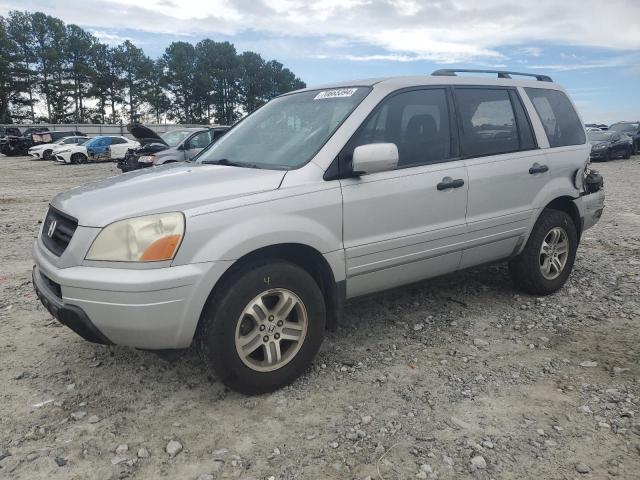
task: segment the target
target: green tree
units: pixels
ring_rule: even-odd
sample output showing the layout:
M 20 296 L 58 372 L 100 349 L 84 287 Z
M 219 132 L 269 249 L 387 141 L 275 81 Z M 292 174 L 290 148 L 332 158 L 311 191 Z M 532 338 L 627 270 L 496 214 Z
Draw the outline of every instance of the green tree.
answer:
M 121 73 L 121 80 L 125 90 L 125 104 L 128 105 L 128 115 L 130 123 L 138 120 L 140 106 L 143 102 L 149 86 L 149 80 L 153 70 L 153 61 L 148 57 L 144 53 L 141 49 L 137 47 L 127 39 L 124 43 L 116 48 L 114 54 L 114 59 L 118 66 Z
M 66 39 L 65 46 L 66 56 L 68 75 L 72 84 L 74 105 L 75 109 L 74 114 L 74 121 L 82 123 L 85 119 L 85 108 L 84 103 L 89 81 L 92 77 L 92 57 L 93 47 L 97 40 L 92 35 L 76 25 L 71 24 L 66 27 Z
M 167 48 L 163 56 L 163 62 L 167 89 L 173 98 L 173 102 L 172 107 L 169 111 L 171 118 L 174 118 L 181 122 L 188 123 L 193 123 L 193 110 L 196 70 L 196 54 L 194 46 L 187 42 L 172 42 Z
M 267 67 L 266 63 L 260 55 L 254 52 L 246 51 L 239 56 L 240 66 L 239 91 L 239 101 L 242 108 L 246 113 L 251 113 L 268 101 L 271 92 L 270 71 Z
M 161 116 L 170 110 L 171 102 L 165 92 L 167 85 L 166 78 L 164 72 L 165 67 L 163 59 L 159 59 L 153 63 L 152 73 L 149 78 L 147 91 L 144 99 L 150 108 L 150 112 L 154 117 L 157 124 L 161 123 Z
M 64 24 L 61 20 L 36 11 L 31 17 L 31 23 L 35 41 L 34 55 L 40 77 L 39 80 L 40 90 L 44 96 L 49 121 L 54 123 L 65 120 L 68 109 L 68 89 L 64 81 L 64 61 L 66 42 L 66 30 Z
M 197 59 L 198 84 L 203 96 L 210 99 L 214 107 L 216 122 L 224 124 L 232 124 L 239 116 L 237 109 L 239 96 L 238 81 L 240 73 L 240 61 L 234 46 L 228 42 L 216 42 L 210 39 L 204 39 L 196 45 Z
M 33 85 L 35 77 L 33 66 L 35 62 L 34 49 L 34 45 L 35 41 L 31 24 L 31 14 L 27 12 L 10 11 L 8 21 L 6 27 L 6 31 L 17 49 L 14 53 L 16 60 L 14 68 L 15 71 L 16 81 L 22 81 L 26 88 L 29 100 L 30 118 L 32 122 L 35 122 L 35 112 L 34 108 L 35 102 Z M 12 50 L 5 50 L 8 53 Z

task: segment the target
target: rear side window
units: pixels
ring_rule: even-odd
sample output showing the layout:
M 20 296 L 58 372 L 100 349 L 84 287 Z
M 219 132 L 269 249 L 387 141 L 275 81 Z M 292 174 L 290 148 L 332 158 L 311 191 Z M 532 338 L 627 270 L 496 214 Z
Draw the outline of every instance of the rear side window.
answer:
M 451 158 L 450 118 L 446 93 L 445 89 L 426 89 L 403 92 L 393 95 L 380 104 L 372 116 L 368 118 L 346 147 L 341 157 L 346 159 L 357 146 L 376 143 L 393 143 L 397 146 L 399 155 L 398 168 L 408 167 L 441 162 Z
M 520 136 L 508 89 L 470 88 L 455 88 L 455 94 L 460 120 L 460 137 L 461 149 L 464 156 L 471 157 L 506 153 L 520 150 Z
M 541 120 L 549 141 L 550 147 L 556 147 L 585 144 L 586 139 L 584 129 L 571 103 L 567 97 L 563 92 L 556 90 L 532 88 L 525 88 L 526 92 L 533 104 L 537 113 Z
M 121 137 L 111 137 L 111 140 L 112 144 L 122 144 L 127 143 L 127 140 Z

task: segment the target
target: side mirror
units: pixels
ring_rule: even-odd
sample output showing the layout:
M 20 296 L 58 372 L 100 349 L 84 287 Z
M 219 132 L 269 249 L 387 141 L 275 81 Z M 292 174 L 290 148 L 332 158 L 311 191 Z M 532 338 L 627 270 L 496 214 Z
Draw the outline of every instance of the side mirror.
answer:
M 354 149 L 352 161 L 352 170 L 354 174 L 369 174 L 379 172 L 392 170 L 396 168 L 398 163 L 399 157 L 397 146 L 393 143 L 378 143 L 374 144 L 362 145 Z

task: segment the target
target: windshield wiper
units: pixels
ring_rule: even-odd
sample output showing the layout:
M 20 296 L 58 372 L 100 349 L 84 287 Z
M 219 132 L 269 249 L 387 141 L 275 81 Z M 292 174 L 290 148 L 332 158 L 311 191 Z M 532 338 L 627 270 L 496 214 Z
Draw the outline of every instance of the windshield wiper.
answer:
M 204 160 L 200 163 L 208 165 L 216 165 L 231 166 L 245 168 L 260 168 L 255 164 L 251 164 L 236 162 L 231 161 L 225 158 L 214 160 Z

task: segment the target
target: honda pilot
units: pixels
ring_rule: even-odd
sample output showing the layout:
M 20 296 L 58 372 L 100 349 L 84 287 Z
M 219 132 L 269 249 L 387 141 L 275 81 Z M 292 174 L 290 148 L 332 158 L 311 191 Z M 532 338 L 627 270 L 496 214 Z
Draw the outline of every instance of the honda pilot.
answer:
M 33 285 L 41 301 L 55 318 L 89 341 L 152 350 L 181 349 L 196 344 L 207 367 L 227 386 L 250 395 L 270 391 L 292 382 L 310 365 L 322 342 L 324 331 L 338 327 L 346 300 L 487 263 L 506 261 L 516 287 L 532 295 L 548 295 L 562 288 L 572 270 L 581 235 L 598 221 L 604 209 L 602 182 L 589 168 L 590 147 L 581 119 L 564 90 L 545 75 L 518 74 L 526 79 L 512 79 L 513 72 L 494 71 L 492 77 L 468 74 L 481 71 L 438 70 L 431 75 L 347 82 L 296 91 L 277 97 L 232 127 L 221 139 L 204 149 L 195 160 L 145 169 L 75 188 L 52 199 L 34 247 Z

